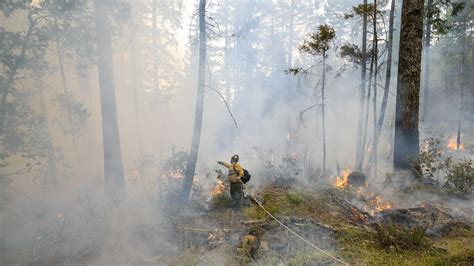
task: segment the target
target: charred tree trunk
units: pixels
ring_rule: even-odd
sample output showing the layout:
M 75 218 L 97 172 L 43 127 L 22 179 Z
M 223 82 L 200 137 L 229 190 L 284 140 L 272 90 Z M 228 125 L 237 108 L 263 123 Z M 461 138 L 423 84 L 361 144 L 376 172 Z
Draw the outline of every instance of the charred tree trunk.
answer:
M 192 187 L 194 176 L 198 155 L 201 132 L 203 115 L 203 109 L 205 77 L 206 48 L 206 33 L 205 10 L 206 0 L 200 0 L 199 7 L 199 58 L 198 81 L 196 105 L 194 127 L 191 148 L 184 179 L 181 194 L 182 200 L 187 200 L 189 196 Z
M 429 82 L 430 60 L 430 56 L 431 34 L 431 29 L 432 19 L 431 21 L 433 0 L 428 0 L 426 7 L 427 8 L 425 26 L 424 52 L 423 61 L 423 108 L 422 112 L 423 116 L 423 120 L 426 122 L 428 120 L 429 112 L 428 108 L 429 104 Z
M 411 169 L 413 165 L 410 159 L 417 158 L 419 151 L 419 105 L 420 85 L 421 63 L 423 28 L 423 18 L 424 0 L 412 0 L 410 1 L 403 1 L 402 10 L 400 38 L 397 88 L 396 109 L 395 126 L 394 149 L 394 167 L 398 169 Z M 415 166 L 416 170 L 419 167 Z
M 357 136 L 356 155 L 356 171 L 362 171 L 363 154 L 362 156 L 363 146 L 362 141 L 364 118 L 365 95 L 366 81 L 366 68 L 367 62 L 366 64 L 367 42 L 367 16 L 364 11 L 363 19 L 362 40 L 362 45 L 361 74 L 360 97 L 359 115 Z M 364 0 L 364 5 L 367 6 L 367 0 Z
M 392 0 L 389 21 L 389 28 L 387 46 L 387 59 L 386 63 L 387 65 L 385 79 L 384 90 L 380 112 L 376 127 L 376 131 L 374 137 L 373 143 L 373 147 L 374 147 L 372 151 L 371 156 L 372 157 L 376 156 L 376 152 L 378 147 L 378 144 L 383 126 L 388 100 L 390 86 L 392 63 L 392 58 L 393 36 L 394 13 L 395 11 L 395 0 Z
M 95 0 L 95 10 L 96 35 L 98 58 L 98 71 L 100 91 L 100 98 L 102 118 L 103 147 L 104 153 L 104 175 L 107 188 L 112 189 L 121 189 L 124 185 L 124 178 L 118 125 L 115 90 L 113 60 L 112 48 L 111 27 L 109 19 L 108 6 L 109 1 L 105 0 Z

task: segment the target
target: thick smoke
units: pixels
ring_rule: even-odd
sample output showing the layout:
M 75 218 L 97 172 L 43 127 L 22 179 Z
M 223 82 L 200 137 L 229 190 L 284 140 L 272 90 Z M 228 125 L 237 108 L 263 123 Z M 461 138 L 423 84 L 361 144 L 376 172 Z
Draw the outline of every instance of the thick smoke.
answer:
M 58 64 L 57 43 L 53 40 L 48 42 L 43 57 L 45 61 L 42 79 L 48 116 L 38 122 L 49 125 L 52 147 L 56 153 L 58 181 L 51 182 L 45 153 L 39 154 L 38 164 L 31 166 L 20 152 L 1 159 L 9 164 L 1 169 L 0 184 L 8 188 L 0 196 L 0 264 L 40 262 L 46 264 L 90 263 L 104 265 L 141 263 L 160 264 L 163 254 L 177 252 L 169 243 L 175 236 L 171 233 L 173 224 L 164 208 L 175 208 L 174 203 L 163 199 L 169 189 L 167 181 L 176 177 L 162 171 L 178 149 L 188 152 L 191 144 L 197 83 L 198 59 L 197 1 L 155 1 L 149 0 L 111 1 L 114 67 L 117 113 L 126 185 L 123 195 L 118 199 L 110 200 L 104 188 L 101 107 L 96 60 L 86 58 L 85 54 L 94 54 L 94 21 L 78 15 L 93 13 L 94 1 L 85 1 L 85 8 L 70 16 L 81 18 L 82 29 L 66 36 L 57 30 L 65 58 L 63 69 L 67 78 L 65 82 L 76 109 L 87 110 L 79 114 L 86 122 L 74 139 L 61 126 L 68 119 L 59 99 L 63 84 Z M 327 175 L 336 177 L 341 169 L 354 169 L 359 106 L 360 68 L 340 57 L 340 47 L 347 43 L 360 44 L 359 18 L 343 18 L 360 1 L 250 1 L 207 0 L 208 31 L 206 85 L 210 87 L 205 90 L 203 125 L 192 201 L 197 201 L 188 211 L 192 213 L 207 205 L 208 195 L 215 185 L 216 160 L 228 161 L 233 154 L 240 154 L 241 164 L 252 173 L 252 189 L 274 181 L 278 176 L 295 179 L 295 183 L 327 184 L 332 181 L 319 177 L 322 164 L 322 143 L 321 110 L 317 107 L 301 112 L 320 101 L 321 57 L 300 52 L 298 48 L 319 25 L 327 23 L 336 30 L 336 38 L 328 53 L 325 105 L 326 109 Z M 460 88 L 458 78 L 459 66 L 441 64 L 446 47 L 454 37 L 448 35 L 436 40 L 440 45 L 430 51 L 434 65 L 430 78 L 433 90 L 429 112 L 435 116 L 422 124 L 422 138 L 433 135 L 441 138 L 443 145 L 455 134 L 460 116 L 465 137 L 472 131 L 472 110 L 458 108 Z M 396 86 L 396 65 L 395 61 L 382 136 L 379 144 L 377 178 L 373 174 L 368 178 L 374 189 L 401 207 L 431 201 L 440 202 L 473 221 L 472 203 L 425 193 L 414 193 L 411 198 L 398 198 L 398 189 L 382 186 L 386 174 L 392 171 L 392 139 Z M 20 0 L 0 4 L 0 34 L 9 31 L 24 35 L 28 28 L 28 8 L 7 12 L 9 7 Z M 37 90 L 35 81 L 14 84 L 17 98 Z M 34 114 L 40 111 L 40 100 L 34 92 L 26 101 Z M 369 114 L 368 144 L 372 137 L 372 109 Z M 289 68 L 311 69 L 306 73 L 286 73 Z M 395 31 L 394 59 L 397 57 L 399 31 Z M 33 4 L 47 8 L 50 1 L 37 0 Z M 379 65 L 380 81 L 385 75 L 386 65 Z M 221 96 L 214 89 L 224 97 L 235 120 L 235 125 Z M 380 106 L 383 90 L 380 86 L 376 104 Z M 472 94 L 472 84 L 466 83 L 466 95 Z M 58 19 L 61 24 L 67 22 L 64 12 Z M 381 27 L 382 44 L 388 29 Z M 461 47 L 451 47 L 449 53 L 459 52 Z M 92 256 L 91 260 L 77 261 L 85 255 Z M 382 62 L 385 57 L 385 45 L 381 45 Z M 29 170 L 10 175 L 25 166 Z M 398 26 L 400 5 L 398 3 L 396 20 Z M 74 43 L 86 50 L 75 50 Z M 389 4 L 382 7 L 388 13 Z M 28 55 L 36 56 L 31 48 Z M 7 57 L 0 53 L 2 61 Z

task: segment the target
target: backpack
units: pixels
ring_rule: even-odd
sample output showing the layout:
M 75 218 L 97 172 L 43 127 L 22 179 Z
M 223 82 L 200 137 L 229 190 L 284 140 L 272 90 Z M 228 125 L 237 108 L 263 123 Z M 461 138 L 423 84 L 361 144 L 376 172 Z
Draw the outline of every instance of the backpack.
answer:
M 244 172 L 244 174 L 241 178 L 241 181 L 245 184 L 250 180 L 251 176 L 250 174 L 246 169 L 242 168 Z M 235 172 L 235 168 L 234 166 L 234 170 Z
M 243 169 L 244 173 L 245 174 L 241 177 L 241 181 L 245 184 L 249 181 L 250 181 L 251 176 L 249 172 L 245 169 Z

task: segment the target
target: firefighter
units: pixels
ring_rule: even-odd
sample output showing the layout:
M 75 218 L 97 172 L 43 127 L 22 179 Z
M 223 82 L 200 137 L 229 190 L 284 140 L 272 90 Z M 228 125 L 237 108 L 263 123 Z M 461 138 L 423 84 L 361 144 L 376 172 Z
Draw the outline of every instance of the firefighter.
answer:
M 234 208 L 239 208 L 243 195 L 243 184 L 241 179 L 244 175 L 244 170 L 238 162 L 240 157 L 236 154 L 231 157 L 230 164 L 222 161 L 217 161 L 218 164 L 223 165 L 228 169 L 228 174 L 230 185 L 230 192 L 232 200 L 232 204 Z

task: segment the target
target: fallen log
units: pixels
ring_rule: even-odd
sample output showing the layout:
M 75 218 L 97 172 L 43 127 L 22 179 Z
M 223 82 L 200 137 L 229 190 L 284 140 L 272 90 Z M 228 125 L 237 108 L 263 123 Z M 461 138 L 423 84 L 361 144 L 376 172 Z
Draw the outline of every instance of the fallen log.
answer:
M 193 231 L 206 233 L 215 232 L 229 232 L 232 230 L 230 229 L 225 228 L 221 229 L 219 228 L 213 229 L 208 229 L 196 228 L 186 227 L 178 226 L 174 229 L 181 230 Z
M 262 219 L 264 220 L 255 220 L 241 221 L 241 223 L 245 225 L 258 224 L 262 223 L 266 223 L 269 221 Z

